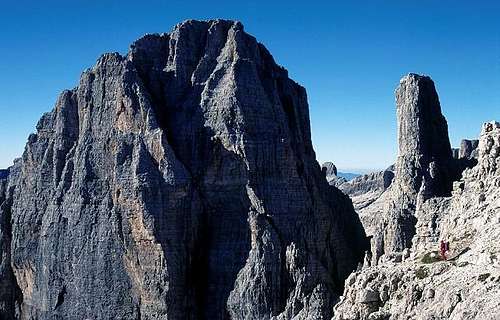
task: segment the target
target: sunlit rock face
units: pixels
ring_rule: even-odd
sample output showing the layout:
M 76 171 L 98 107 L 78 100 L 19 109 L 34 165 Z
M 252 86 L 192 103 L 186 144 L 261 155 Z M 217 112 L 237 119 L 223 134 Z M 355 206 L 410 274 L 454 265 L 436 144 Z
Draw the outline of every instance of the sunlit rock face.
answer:
M 391 184 L 394 178 L 394 166 L 390 166 L 385 170 L 362 175 L 341 184 L 338 187 L 342 192 L 350 197 L 353 203 L 355 210 L 358 214 L 365 230 L 367 236 L 373 236 L 378 225 L 383 217 L 383 209 L 388 197 Z
M 403 319 L 460 319 L 469 320 L 500 319 L 500 138 L 500 124 L 496 122 L 488 122 L 483 125 L 477 149 L 478 161 L 476 165 L 463 171 L 462 178 L 454 182 L 450 197 L 435 197 L 424 201 L 417 206 L 417 215 L 419 219 L 410 254 L 401 256 L 402 260 L 388 259 L 371 266 L 366 265 L 347 279 L 346 288 L 340 303 L 335 306 L 334 320 Z M 449 242 L 450 248 L 445 261 L 439 254 L 440 240 Z
M 127 55 L 106 54 L 82 74 L 78 87 L 62 93 L 53 110 L 42 117 L 37 126 L 37 133 L 30 136 L 23 155 L 0 185 L 2 204 L 0 214 L 0 312 L 2 319 L 259 319 L 279 318 L 324 319 L 332 316 L 334 302 L 342 291 L 344 281 L 362 259 L 367 246 L 364 232 L 348 197 L 326 183 L 312 148 L 307 99 L 305 89 L 288 78 L 287 71 L 275 63 L 270 53 L 235 21 L 188 21 L 177 25 L 171 33 L 147 35 L 132 44 Z
M 461 142 L 459 151 L 458 158 L 465 158 L 469 159 L 474 158 L 478 158 L 478 150 L 479 140 L 475 139 L 473 140 L 463 139 Z
M 367 255 L 364 265 L 346 280 L 346 288 L 340 301 L 334 308 L 334 320 L 412 319 L 458 319 L 475 320 L 500 318 L 500 214 L 500 125 L 497 121 L 483 124 L 478 142 L 464 142 L 460 157 L 452 158 L 446 131 L 446 122 L 442 116 L 433 83 L 429 78 L 410 74 L 402 80 L 397 92 L 399 154 L 395 168 L 395 176 L 391 185 L 376 200 L 361 211 L 364 215 L 370 210 L 374 218 L 380 217 L 376 230 L 368 229 L 367 233 L 373 235 L 372 244 L 373 257 Z M 440 249 L 442 241 L 449 244 L 449 250 L 441 255 Z M 420 119 L 426 119 L 424 124 L 419 123 Z M 381 198 L 385 205 L 380 206 Z
M 453 182 L 459 178 L 460 174 L 453 157 L 448 135 L 448 129 L 446 120 L 442 114 L 439 99 L 433 82 L 429 77 L 410 74 L 401 79 L 400 84 L 396 91 L 397 118 L 398 128 L 398 155 L 395 166 L 394 179 L 384 209 L 384 216 L 375 235 L 372 250 L 377 260 L 382 254 L 389 254 L 402 251 L 411 247 L 417 219 L 416 213 L 417 201 L 450 194 Z

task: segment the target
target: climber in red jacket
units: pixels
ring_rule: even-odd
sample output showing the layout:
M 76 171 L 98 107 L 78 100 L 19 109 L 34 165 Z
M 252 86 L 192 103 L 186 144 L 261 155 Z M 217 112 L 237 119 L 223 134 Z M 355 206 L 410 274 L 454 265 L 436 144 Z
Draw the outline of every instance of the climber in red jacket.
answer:
M 441 240 L 440 245 L 440 254 L 443 259 L 443 260 L 447 260 L 446 255 L 447 250 L 448 252 L 449 244 L 443 240 Z

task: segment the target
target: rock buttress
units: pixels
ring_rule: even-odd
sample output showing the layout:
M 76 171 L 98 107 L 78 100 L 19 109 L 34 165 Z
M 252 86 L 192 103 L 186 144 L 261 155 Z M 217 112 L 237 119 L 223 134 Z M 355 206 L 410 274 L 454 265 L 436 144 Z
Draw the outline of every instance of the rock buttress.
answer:
M 447 122 L 442 114 L 439 99 L 433 82 L 429 77 L 410 74 L 401 79 L 400 84 L 396 91 L 398 134 L 398 155 L 395 167 L 394 180 L 390 188 L 389 200 L 384 209 L 384 218 L 379 227 L 374 238 L 373 252 L 376 259 L 383 254 L 399 252 L 407 248 L 411 248 L 417 220 L 415 214 L 418 197 L 423 201 L 429 198 L 450 195 L 453 181 L 460 177 L 460 173 L 456 168 L 449 140 Z

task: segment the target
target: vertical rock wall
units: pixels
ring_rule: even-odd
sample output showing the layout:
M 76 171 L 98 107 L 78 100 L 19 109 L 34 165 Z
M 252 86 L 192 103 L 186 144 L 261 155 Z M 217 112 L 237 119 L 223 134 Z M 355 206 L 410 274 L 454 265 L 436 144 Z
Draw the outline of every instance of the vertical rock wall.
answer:
M 418 203 L 433 197 L 450 195 L 453 181 L 460 177 L 460 173 L 454 161 L 448 135 L 447 122 L 442 114 L 438 96 L 433 82 L 429 77 L 410 74 L 401 79 L 400 84 L 396 91 L 398 134 L 398 155 L 395 167 L 395 177 L 391 186 L 389 199 L 384 209 L 384 219 L 379 225 L 372 247 L 375 260 L 383 254 L 388 254 L 401 251 L 412 246 L 412 239 L 416 232 L 415 227 L 418 218 L 415 213 Z
M 349 199 L 325 181 L 312 148 L 306 91 L 288 77 L 286 70 L 276 64 L 268 51 L 251 36 L 245 33 L 241 24 L 233 21 L 214 20 L 210 21 L 187 21 L 176 26 L 171 33 L 148 35 L 133 43 L 127 56 L 104 54 L 94 67 L 84 72 L 77 88 L 62 93 L 53 111 L 43 115 L 37 126 L 37 133 L 30 136 L 19 167 L 19 176 L 8 180 L 13 187 L 4 200 L 0 214 L 12 234 L 12 239 L 1 240 L 6 259 L 10 259 L 14 279 L 4 272 L 0 274 L 0 282 L 20 290 L 15 299 L 19 313 L 13 316 L 8 300 L 0 295 L 2 312 L 20 319 L 213 319 L 324 318 L 331 317 L 333 303 L 342 290 L 344 280 L 361 260 L 367 245 L 362 227 Z

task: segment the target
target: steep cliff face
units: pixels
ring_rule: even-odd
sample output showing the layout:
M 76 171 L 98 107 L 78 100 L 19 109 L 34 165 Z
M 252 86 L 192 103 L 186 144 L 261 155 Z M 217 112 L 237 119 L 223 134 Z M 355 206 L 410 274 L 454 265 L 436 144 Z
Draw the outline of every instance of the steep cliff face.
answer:
M 0 210 L 2 213 L 0 216 L 0 318 L 5 318 L 14 314 L 14 310 L 15 298 L 13 294 L 13 288 L 12 284 L 14 283 L 12 271 L 10 264 L 10 242 L 11 238 L 10 231 L 10 214 L 4 209 L 8 206 L 5 202 L 7 195 L 8 174 L 6 172 L 0 179 L 0 203 L 1 205 Z
M 16 175 L 8 178 L 9 192 L 3 192 L 2 217 L 0 285 L 12 291 L 0 296 L 3 318 L 37 319 L 267 319 L 271 317 L 320 319 L 331 316 L 333 303 L 342 289 L 344 280 L 360 261 L 367 246 L 363 230 L 349 199 L 327 183 L 316 161 L 311 141 L 306 91 L 288 77 L 286 70 L 278 66 L 265 48 L 244 31 L 239 22 L 216 20 L 212 21 L 188 21 L 178 25 L 171 33 L 148 35 L 133 43 L 127 55 L 109 54 L 102 56 L 94 67 L 84 72 L 77 88 L 62 93 L 53 111 L 44 115 L 37 125 L 37 133 L 30 136 Z
M 8 177 L 10 170 L 11 169 L 0 169 L 0 180 L 4 180 L 6 181 Z
M 15 316 L 19 316 L 19 303 L 21 298 L 19 288 L 15 279 L 11 264 L 12 260 L 11 256 L 12 250 L 11 246 L 12 238 L 12 227 L 11 223 L 12 215 L 11 209 L 12 199 L 12 194 L 15 187 L 14 182 L 20 174 L 20 161 L 16 160 L 14 165 L 10 168 L 6 170 L 2 170 L 4 174 L 0 178 L 0 319 L 11 319 Z
M 376 259 L 382 255 L 401 251 L 411 247 L 417 219 L 415 214 L 418 200 L 425 200 L 433 197 L 449 195 L 451 191 L 453 181 L 460 177 L 460 172 L 455 166 L 448 135 L 446 118 L 442 115 L 438 96 L 433 82 L 429 77 L 410 74 L 402 79 L 396 93 L 398 133 L 398 156 L 395 166 L 395 177 L 390 189 L 383 220 L 379 225 L 374 239 L 373 252 Z

